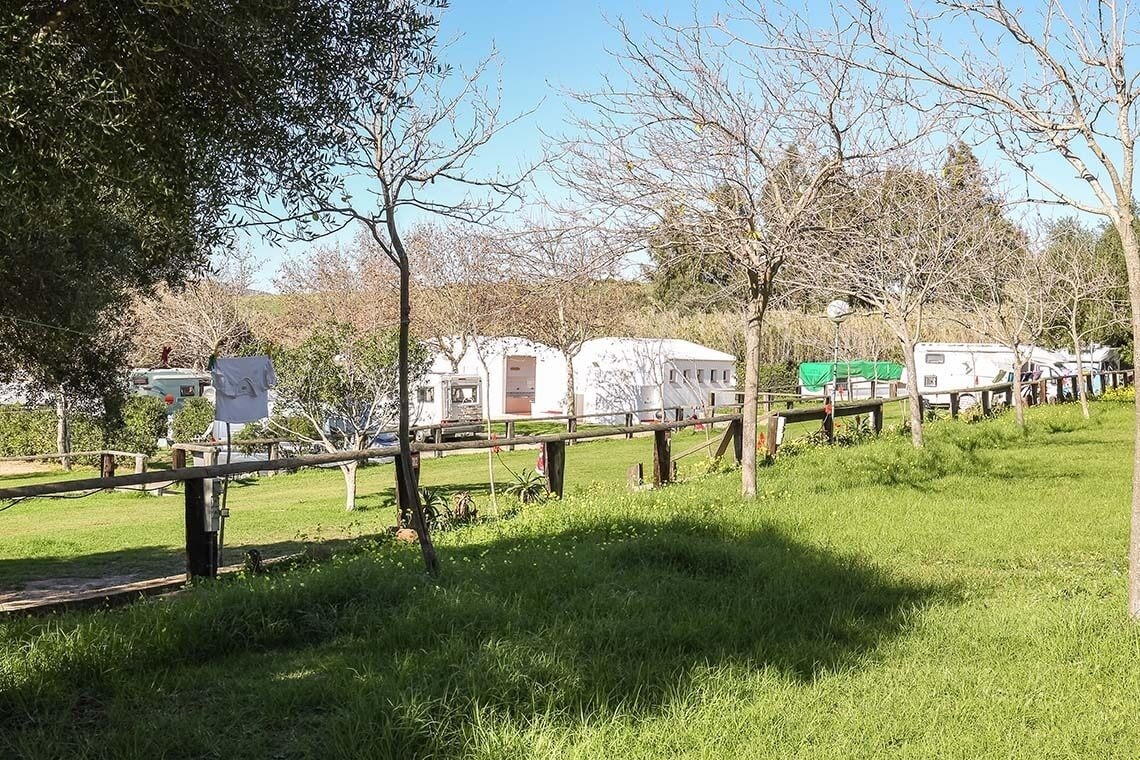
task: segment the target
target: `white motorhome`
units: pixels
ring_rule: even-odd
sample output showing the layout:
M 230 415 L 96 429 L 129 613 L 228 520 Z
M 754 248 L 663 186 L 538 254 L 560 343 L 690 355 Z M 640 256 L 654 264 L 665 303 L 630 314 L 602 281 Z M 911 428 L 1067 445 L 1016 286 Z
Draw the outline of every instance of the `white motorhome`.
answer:
M 916 379 L 920 392 L 929 403 L 936 406 L 950 404 L 949 391 L 1012 381 L 1015 362 L 1013 350 L 999 344 L 965 343 L 918 343 L 915 348 Z M 1024 377 L 1039 378 L 1056 378 L 1070 374 L 1063 355 L 1038 347 L 1027 347 L 1023 353 L 1030 358 L 1021 368 Z M 959 404 L 966 409 L 978 400 L 969 393 L 960 395 Z M 1056 392 L 1056 384 L 1049 384 L 1050 399 Z M 912 381 L 904 370 L 902 381 L 907 384 Z
M 131 391 L 136 394 L 157 396 L 167 402 L 170 413 L 176 412 L 184 404 L 186 399 L 204 396 L 208 397 L 212 391 L 210 374 L 187 368 L 163 368 L 137 368 L 130 371 L 129 381 Z

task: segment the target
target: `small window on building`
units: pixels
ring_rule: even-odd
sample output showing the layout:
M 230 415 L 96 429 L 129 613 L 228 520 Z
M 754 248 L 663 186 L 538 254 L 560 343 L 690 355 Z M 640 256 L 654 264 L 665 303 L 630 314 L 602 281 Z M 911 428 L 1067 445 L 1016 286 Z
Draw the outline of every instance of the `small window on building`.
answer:
M 699 384 L 703 384 L 705 379 L 705 371 L 702 369 L 697 369 L 696 372 L 697 381 Z
M 945 355 L 942 353 L 927 353 L 925 356 L 925 360 L 927 364 L 945 364 Z
M 726 383 L 730 383 L 730 371 L 726 369 L 722 373 L 722 382 Z
M 674 369 L 669 369 L 669 382 L 672 384 L 676 384 L 677 380 L 677 371 Z
M 937 387 L 937 375 L 925 375 L 923 381 L 924 387 Z
M 421 403 L 433 403 L 435 400 L 435 391 L 434 387 L 428 386 L 418 388 L 417 395 L 418 401 Z
M 184 398 L 187 397 L 192 397 L 197 395 L 196 391 L 197 387 L 196 385 L 180 385 L 180 396 Z
M 691 379 L 691 370 L 689 369 L 684 369 L 682 375 L 683 375 L 683 379 L 687 381 Z

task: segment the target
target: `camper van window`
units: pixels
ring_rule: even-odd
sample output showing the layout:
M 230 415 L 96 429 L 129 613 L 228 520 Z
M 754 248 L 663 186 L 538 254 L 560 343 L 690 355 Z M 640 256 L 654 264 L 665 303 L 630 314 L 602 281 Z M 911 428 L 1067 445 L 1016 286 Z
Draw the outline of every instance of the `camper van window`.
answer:
M 696 371 L 697 383 L 704 383 L 704 379 L 705 371 L 702 369 L 697 369 Z
M 136 374 L 131 376 L 131 381 L 133 385 L 141 386 L 145 386 L 148 382 L 148 377 L 144 374 Z
M 923 383 L 925 387 L 937 387 L 937 375 L 925 375 Z
M 424 387 L 420 387 L 417 393 L 419 403 L 433 403 L 435 399 L 434 387 L 428 386 Z
M 185 398 L 186 397 L 192 397 L 196 395 L 196 385 L 180 385 L 180 396 Z
M 455 403 L 475 403 L 478 401 L 476 388 L 469 386 L 461 386 L 452 388 L 451 393 L 451 400 Z
M 677 379 L 677 373 L 675 369 L 669 369 L 669 382 L 676 385 Z
M 945 354 L 941 353 L 927 353 L 925 356 L 925 360 L 927 364 L 945 364 Z

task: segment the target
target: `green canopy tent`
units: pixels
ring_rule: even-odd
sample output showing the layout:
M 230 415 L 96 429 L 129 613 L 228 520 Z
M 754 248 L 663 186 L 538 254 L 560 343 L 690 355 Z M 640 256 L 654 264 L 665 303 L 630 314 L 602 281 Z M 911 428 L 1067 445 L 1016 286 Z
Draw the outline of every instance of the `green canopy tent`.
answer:
M 903 366 L 895 362 L 875 361 L 847 361 L 838 363 L 830 362 L 806 362 L 799 365 L 799 383 L 805 392 L 814 393 L 822 392 L 828 385 L 835 381 L 844 382 L 849 380 L 860 381 L 878 380 L 891 382 L 900 380 L 903 372 Z

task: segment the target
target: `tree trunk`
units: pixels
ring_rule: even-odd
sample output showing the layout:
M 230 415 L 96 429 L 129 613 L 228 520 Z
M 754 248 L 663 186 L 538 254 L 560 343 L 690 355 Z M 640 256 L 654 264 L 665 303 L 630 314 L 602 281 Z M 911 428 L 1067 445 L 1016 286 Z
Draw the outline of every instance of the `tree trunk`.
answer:
M 1024 400 L 1022 396 L 1022 386 L 1021 377 L 1024 364 L 1021 360 L 1019 349 L 1016 346 L 1014 352 L 1015 363 L 1012 380 L 1014 409 L 1016 423 L 1023 431 L 1026 425 L 1025 408 Z
M 746 498 L 755 498 L 757 490 L 758 386 L 759 369 L 761 349 L 761 332 L 763 317 L 763 308 L 761 303 L 754 299 L 746 306 L 746 318 L 745 377 L 742 414 L 743 432 L 741 469 L 742 493 Z
M 1073 342 L 1076 358 L 1078 382 L 1078 395 L 1083 415 L 1085 419 L 1089 419 L 1090 415 L 1089 402 L 1086 384 L 1083 380 L 1084 369 L 1083 360 L 1081 352 L 1082 348 L 1080 338 L 1075 328 L 1071 328 L 1070 332 Z
M 398 461 L 405 483 L 416 484 L 411 453 L 409 371 L 410 285 L 410 264 L 395 229 L 389 212 L 389 232 L 399 256 L 400 290 L 400 315 L 398 345 L 398 428 L 400 455 Z M 411 502 L 414 525 L 427 571 L 431 576 L 437 576 L 440 571 L 439 562 L 425 521 L 418 488 L 410 487 L 408 495 Z
M 920 448 L 924 446 L 923 413 L 920 380 L 917 374 L 914 345 L 908 336 L 900 335 L 900 342 L 903 354 L 908 380 L 907 386 L 911 440 L 913 447 Z
M 1131 500 L 1128 572 L 1128 615 L 1133 622 L 1140 622 L 1140 394 L 1137 394 L 1134 406 L 1134 430 L 1133 479 Z M 1132 215 L 1126 198 L 1123 212 L 1116 226 L 1120 236 L 1128 275 L 1132 330 L 1134 345 L 1140 345 L 1140 243 L 1132 227 Z
M 346 495 L 345 502 L 346 511 L 353 511 L 355 507 L 357 488 L 357 472 L 359 463 L 356 461 L 346 463 L 342 463 L 340 467 L 345 480 L 345 491 Z
M 573 416 L 578 413 L 576 406 L 576 391 L 573 364 L 573 357 L 569 352 L 564 352 L 566 364 L 566 389 L 567 397 L 565 407 L 567 416 Z
M 71 448 L 69 417 L 69 408 L 64 386 L 60 385 L 56 402 L 57 430 L 57 452 L 62 455 L 70 454 Z M 71 471 L 71 460 L 69 456 L 62 456 L 60 460 L 64 471 Z

